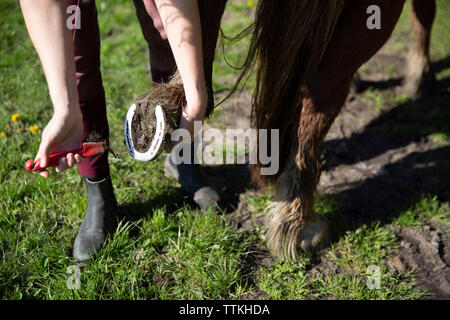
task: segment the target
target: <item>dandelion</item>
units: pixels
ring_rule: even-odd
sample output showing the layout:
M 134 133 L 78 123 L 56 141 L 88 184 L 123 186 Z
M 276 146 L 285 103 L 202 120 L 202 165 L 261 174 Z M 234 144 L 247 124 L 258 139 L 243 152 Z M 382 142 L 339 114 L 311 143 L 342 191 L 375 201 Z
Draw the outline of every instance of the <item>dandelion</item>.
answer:
M 39 128 L 37 125 L 32 125 L 34 126 L 30 126 L 29 129 L 33 134 L 36 134 Z
M 250 8 L 252 8 L 254 4 L 254 2 L 252 1 L 248 1 L 247 3 L 247 7 Z
M 16 114 L 12 114 L 11 119 L 12 122 L 14 122 L 19 118 L 20 114 L 18 113 L 14 113 Z
M 1 131 L 3 132 L 0 132 L 0 137 L 3 138 L 5 137 L 5 132 Z

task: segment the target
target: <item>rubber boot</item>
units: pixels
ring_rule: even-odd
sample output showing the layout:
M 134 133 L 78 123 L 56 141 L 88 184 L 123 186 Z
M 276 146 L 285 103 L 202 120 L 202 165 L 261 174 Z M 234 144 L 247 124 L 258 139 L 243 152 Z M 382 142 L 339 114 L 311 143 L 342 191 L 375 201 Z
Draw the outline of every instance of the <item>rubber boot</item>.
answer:
M 87 193 L 87 211 L 74 242 L 73 251 L 73 257 L 76 262 L 81 265 L 88 265 L 94 257 L 96 253 L 103 245 L 108 234 L 113 232 L 117 223 L 117 219 L 118 207 L 110 177 L 109 176 L 99 181 L 90 181 L 87 177 L 83 177 Z
M 172 158 L 174 155 L 175 149 L 171 154 L 167 154 L 164 165 L 164 171 L 167 176 L 178 181 L 186 192 L 193 197 L 194 202 L 202 209 L 205 210 L 216 206 L 220 198 L 216 191 L 208 185 L 203 176 L 200 169 L 200 165 L 194 163 L 194 145 L 192 142 L 191 149 L 192 160 L 190 164 L 182 163 L 177 165 Z

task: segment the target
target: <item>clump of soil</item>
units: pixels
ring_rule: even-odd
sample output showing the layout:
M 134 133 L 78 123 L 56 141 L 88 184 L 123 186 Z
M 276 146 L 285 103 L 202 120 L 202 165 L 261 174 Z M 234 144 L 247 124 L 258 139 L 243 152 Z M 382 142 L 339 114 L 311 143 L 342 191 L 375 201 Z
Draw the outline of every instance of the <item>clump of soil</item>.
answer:
M 446 224 L 431 220 L 420 227 L 415 228 L 409 227 L 403 227 L 397 230 L 398 237 L 400 241 L 398 258 L 393 265 L 398 271 L 411 270 L 415 271 L 419 289 L 427 291 L 424 299 L 450 299 L 450 249 L 449 244 L 450 230 Z
M 138 97 L 136 101 L 136 111 L 132 121 L 131 130 L 133 142 L 135 149 L 139 152 L 146 152 L 150 146 L 156 131 L 156 123 L 155 108 L 159 105 L 163 108 L 165 125 L 164 132 L 164 136 L 162 146 L 167 152 L 172 148 L 171 137 L 174 130 L 178 128 L 182 108 L 186 103 L 184 90 L 181 82 L 175 81 L 170 83 L 160 84 L 154 84 L 153 88 L 150 92 Z

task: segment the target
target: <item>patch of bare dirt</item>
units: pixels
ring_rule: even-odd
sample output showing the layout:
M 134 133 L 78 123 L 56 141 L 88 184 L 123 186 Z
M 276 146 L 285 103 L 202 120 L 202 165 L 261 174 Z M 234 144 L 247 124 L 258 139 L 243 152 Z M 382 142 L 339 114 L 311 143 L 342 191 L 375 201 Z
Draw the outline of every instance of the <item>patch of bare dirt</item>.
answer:
M 450 231 L 447 226 L 434 221 L 431 221 L 418 228 L 404 227 L 400 228 L 397 232 L 397 236 L 399 240 L 399 254 L 393 259 L 392 267 L 401 272 L 407 270 L 415 270 L 417 283 L 419 288 L 428 292 L 424 298 L 427 299 L 450 299 Z

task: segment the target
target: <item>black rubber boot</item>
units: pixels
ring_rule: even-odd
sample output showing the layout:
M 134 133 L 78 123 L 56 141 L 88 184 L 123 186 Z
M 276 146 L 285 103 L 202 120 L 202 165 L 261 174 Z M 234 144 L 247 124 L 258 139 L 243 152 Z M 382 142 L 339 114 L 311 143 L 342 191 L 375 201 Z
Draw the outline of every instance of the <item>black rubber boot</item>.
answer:
M 85 177 L 83 179 L 85 183 L 87 194 L 87 211 L 73 245 L 73 258 L 78 264 L 87 265 L 95 257 L 95 253 L 101 248 L 108 234 L 114 231 L 117 223 L 117 219 L 118 207 L 110 177 L 109 176 L 99 181 L 92 181 Z
M 179 182 L 186 192 L 193 197 L 193 199 L 201 209 L 206 210 L 215 206 L 216 206 L 220 198 L 216 191 L 207 184 L 201 172 L 199 164 L 195 164 L 192 157 L 191 165 L 183 163 L 176 165 L 171 157 L 171 154 L 167 154 L 164 165 L 164 171 L 167 176 Z M 191 154 L 194 155 L 194 147 L 191 143 Z

